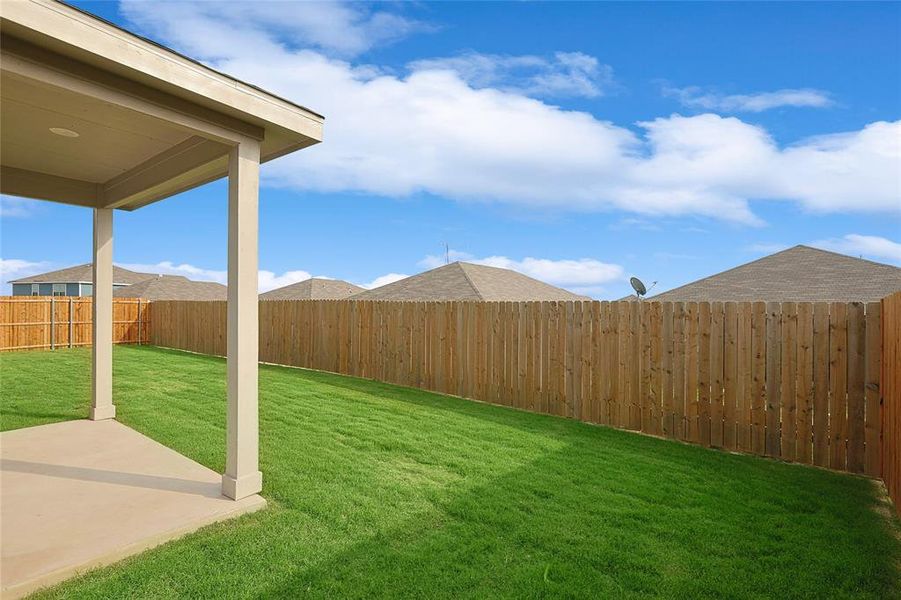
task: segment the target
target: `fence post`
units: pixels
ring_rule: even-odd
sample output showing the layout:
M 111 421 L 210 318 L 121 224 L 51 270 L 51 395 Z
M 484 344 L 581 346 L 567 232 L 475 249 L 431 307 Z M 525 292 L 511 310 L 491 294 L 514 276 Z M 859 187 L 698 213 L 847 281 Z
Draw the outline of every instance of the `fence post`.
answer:
M 69 297 L 68 304 L 68 347 L 71 348 L 73 347 L 73 301 L 72 297 Z
M 141 304 L 141 300 L 142 299 L 138 298 L 137 303 L 137 320 L 138 324 L 137 339 L 137 344 L 140 345 L 142 336 L 142 321 Z
M 55 321 L 54 317 L 55 307 L 54 297 L 51 295 L 50 302 L 50 346 L 51 350 L 55 350 Z

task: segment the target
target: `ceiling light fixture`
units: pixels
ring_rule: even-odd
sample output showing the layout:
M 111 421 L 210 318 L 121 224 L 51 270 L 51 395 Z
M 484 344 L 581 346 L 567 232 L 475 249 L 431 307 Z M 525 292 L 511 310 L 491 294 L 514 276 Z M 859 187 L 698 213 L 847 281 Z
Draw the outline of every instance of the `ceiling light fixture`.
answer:
M 80 136 L 80 134 L 72 130 L 64 128 L 56 127 L 50 127 L 49 130 L 53 133 L 60 136 L 72 138 L 76 138 Z

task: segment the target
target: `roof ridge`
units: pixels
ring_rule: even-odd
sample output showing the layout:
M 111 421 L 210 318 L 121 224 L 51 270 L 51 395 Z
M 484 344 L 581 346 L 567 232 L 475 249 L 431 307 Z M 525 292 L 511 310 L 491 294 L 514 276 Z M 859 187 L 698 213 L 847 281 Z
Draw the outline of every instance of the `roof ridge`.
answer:
M 474 292 L 480 300 L 484 301 L 485 297 L 480 290 L 476 285 L 467 272 L 466 268 L 464 268 L 464 264 L 468 265 L 471 263 L 465 263 L 462 261 L 456 261 L 454 264 L 458 265 L 466 280 Z

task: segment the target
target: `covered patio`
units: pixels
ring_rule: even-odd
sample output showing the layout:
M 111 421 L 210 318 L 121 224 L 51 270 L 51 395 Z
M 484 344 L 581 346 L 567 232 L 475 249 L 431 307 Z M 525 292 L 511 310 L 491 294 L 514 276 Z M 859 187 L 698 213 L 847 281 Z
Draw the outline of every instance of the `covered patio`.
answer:
M 221 518 L 262 507 L 262 477 L 258 461 L 258 324 L 257 301 L 259 164 L 322 141 L 323 116 L 223 74 L 72 7 L 50 0 L 30 0 L 0 3 L 2 121 L 0 128 L 0 193 L 77 205 L 93 211 L 93 313 L 92 402 L 88 421 L 37 427 L 2 434 L 2 564 L 4 597 L 22 594 L 85 568 L 117 559 Z M 228 311 L 226 472 L 212 479 L 209 470 L 117 423 L 112 391 L 112 313 L 113 211 L 133 210 L 227 175 L 228 179 Z M 81 515 L 97 515 L 96 526 L 62 527 Z M 143 521 L 120 520 L 130 510 Z

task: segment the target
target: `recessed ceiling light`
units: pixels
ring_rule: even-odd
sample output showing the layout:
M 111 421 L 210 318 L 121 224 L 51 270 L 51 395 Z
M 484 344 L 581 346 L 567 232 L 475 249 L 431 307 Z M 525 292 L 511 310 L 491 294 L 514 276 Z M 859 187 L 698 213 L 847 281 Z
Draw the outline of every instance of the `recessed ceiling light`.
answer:
M 79 137 L 80 134 L 76 132 L 69 129 L 56 127 L 52 127 L 48 129 L 53 133 L 57 135 L 65 137 L 74 138 Z

